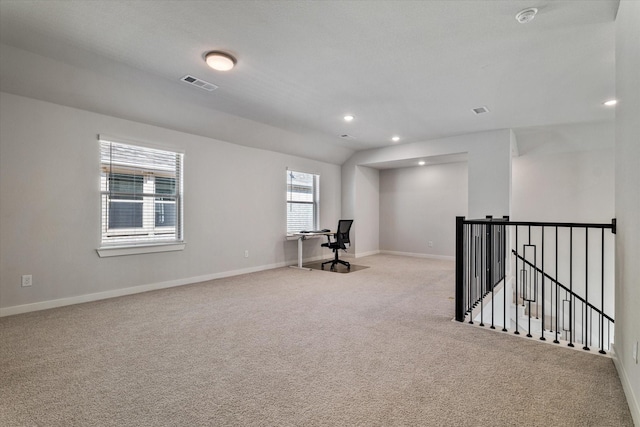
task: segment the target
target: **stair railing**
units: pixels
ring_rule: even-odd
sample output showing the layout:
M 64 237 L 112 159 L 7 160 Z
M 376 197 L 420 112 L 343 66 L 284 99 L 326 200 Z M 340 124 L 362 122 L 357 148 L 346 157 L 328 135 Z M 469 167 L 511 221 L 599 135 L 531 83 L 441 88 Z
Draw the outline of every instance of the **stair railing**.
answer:
M 587 352 L 596 340 L 601 354 L 609 350 L 613 335 L 614 319 L 612 315 L 614 296 L 614 252 L 616 225 L 614 218 L 610 224 L 534 222 L 510 221 L 508 217 L 497 219 L 489 217 L 479 220 L 467 220 L 463 217 L 456 217 L 456 321 L 478 322 L 482 326 L 489 321 L 491 330 L 501 325 L 503 333 L 512 328 L 518 336 L 522 329 L 530 339 L 535 332 L 543 342 L 547 339 L 545 334 L 554 334 L 554 343 L 559 344 L 561 339 L 573 348 L 579 342 Z M 608 228 L 612 233 L 605 233 Z

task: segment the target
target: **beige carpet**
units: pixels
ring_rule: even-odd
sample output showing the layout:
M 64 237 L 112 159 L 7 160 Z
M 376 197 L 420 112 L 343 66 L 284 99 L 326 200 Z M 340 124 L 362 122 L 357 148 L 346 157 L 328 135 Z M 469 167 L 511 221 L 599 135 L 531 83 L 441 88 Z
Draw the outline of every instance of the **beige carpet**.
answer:
M 358 259 L 358 264 L 371 267 L 349 275 L 284 268 L 176 288 L 0 319 L 0 426 L 518 426 L 632 426 L 632 420 L 612 360 L 450 321 L 454 313 L 453 262 L 378 255 Z

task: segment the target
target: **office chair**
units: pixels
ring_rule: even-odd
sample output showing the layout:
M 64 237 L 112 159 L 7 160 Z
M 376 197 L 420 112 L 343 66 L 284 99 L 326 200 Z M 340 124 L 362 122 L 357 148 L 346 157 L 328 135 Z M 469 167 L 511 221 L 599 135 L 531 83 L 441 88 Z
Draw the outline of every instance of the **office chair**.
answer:
M 339 220 L 337 231 L 333 236 L 335 241 L 331 242 L 331 236 L 327 235 L 328 242 L 320 245 L 332 249 L 335 254 L 335 259 L 328 261 L 322 263 L 321 267 L 324 271 L 324 265 L 330 263 L 331 263 L 330 271 L 334 271 L 338 263 L 345 265 L 350 272 L 350 263 L 339 259 L 339 250 L 343 250 L 346 251 L 346 244 L 350 244 L 349 232 L 353 222 L 353 220 Z

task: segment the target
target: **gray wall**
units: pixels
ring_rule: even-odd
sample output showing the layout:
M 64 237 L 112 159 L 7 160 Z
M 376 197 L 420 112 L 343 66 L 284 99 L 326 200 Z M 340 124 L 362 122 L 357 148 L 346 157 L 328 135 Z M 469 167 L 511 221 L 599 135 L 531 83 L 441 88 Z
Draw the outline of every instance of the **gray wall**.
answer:
M 619 101 L 616 111 L 615 198 L 615 214 L 618 221 L 618 231 L 616 241 L 616 324 L 615 339 L 616 363 L 636 425 L 640 425 L 640 365 L 632 359 L 632 349 L 640 339 L 640 78 L 640 1 L 621 1 L 616 22 L 616 96 Z
M 295 263 L 297 255 L 296 241 L 285 241 L 286 223 L 286 168 L 320 174 L 321 198 L 320 227 L 335 228 L 341 212 L 341 189 L 340 166 L 228 143 L 9 94 L 3 92 L 0 97 L 0 292 L 0 314 L 15 312 L 6 308 L 32 304 L 21 309 L 45 308 L 37 303 L 71 298 L 68 302 L 80 302 L 82 296 L 114 296 L 132 287 L 149 286 L 168 286 Z M 101 258 L 96 253 L 100 240 L 99 157 L 97 134 L 104 134 L 177 148 L 185 151 L 184 231 L 186 246 L 184 251 Z M 322 254 L 316 239 L 306 243 L 304 255 L 310 259 Z M 19 285 L 22 274 L 33 274 L 33 286 L 25 289 Z M 249 250 L 250 257 L 244 258 L 244 250 Z
M 614 147 L 615 135 L 613 123 L 604 122 L 564 125 L 541 128 L 532 128 L 518 132 L 519 156 L 512 159 L 512 219 L 524 221 L 579 222 L 609 222 L 614 216 Z
M 357 237 L 356 242 L 359 257 L 377 253 L 379 252 L 379 229 L 380 225 L 379 216 L 379 171 L 365 166 L 356 166 L 355 203 L 355 212 L 354 233 Z M 358 230 L 364 230 L 360 234 Z
M 382 170 L 380 174 L 380 251 L 391 252 L 417 256 L 453 257 L 455 253 L 455 217 L 467 215 L 467 162 L 423 166 Z M 434 244 L 431 248 L 428 244 L 429 240 Z

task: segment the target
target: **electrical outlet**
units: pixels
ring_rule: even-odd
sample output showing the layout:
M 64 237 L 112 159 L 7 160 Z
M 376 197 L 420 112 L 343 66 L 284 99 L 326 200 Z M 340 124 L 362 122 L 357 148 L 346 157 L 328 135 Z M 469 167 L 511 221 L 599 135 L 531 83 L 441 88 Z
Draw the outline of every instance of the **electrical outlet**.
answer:
M 28 287 L 32 286 L 32 275 L 22 275 L 21 280 L 21 286 L 24 287 Z
M 433 241 L 428 241 L 428 246 L 429 248 L 433 248 Z
M 247 250 L 245 250 L 244 255 L 245 258 L 248 258 L 249 256 L 249 251 Z

